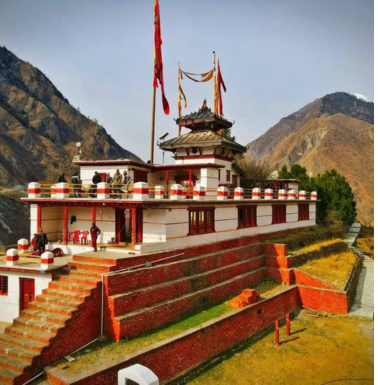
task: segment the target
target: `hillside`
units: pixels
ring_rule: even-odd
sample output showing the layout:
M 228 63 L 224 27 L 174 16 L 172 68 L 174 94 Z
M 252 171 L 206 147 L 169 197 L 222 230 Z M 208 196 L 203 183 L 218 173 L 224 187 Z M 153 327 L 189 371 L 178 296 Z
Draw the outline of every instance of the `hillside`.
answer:
M 74 143 L 79 141 L 83 144 L 82 149 L 84 159 L 114 159 L 123 158 L 138 159 L 137 156 L 119 146 L 101 125 L 83 115 L 74 107 L 70 103 L 41 71 L 30 64 L 20 59 L 4 47 L 0 47 L 0 185 L 7 185 L 24 184 L 33 180 L 50 182 L 55 180 L 60 170 L 65 171 L 69 174 L 73 171 L 72 157 L 78 153 Z
M 367 102 L 347 93 L 337 92 L 316 100 L 297 111 L 282 119 L 259 138 L 248 144 L 248 154 L 254 159 L 267 160 L 276 170 L 285 164 L 289 166 L 296 163 L 306 167 L 310 174 L 315 175 L 322 173 L 326 170 L 335 169 L 348 180 L 356 196 L 358 218 L 365 223 L 373 224 L 374 190 L 373 182 L 374 174 L 374 103 Z
M 118 145 L 102 126 L 83 115 L 73 106 L 69 102 L 40 70 L 20 59 L 4 47 L 0 47 L 0 245 L 15 243 L 20 237 L 29 237 L 29 206 L 18 201 L 30 180 L 49 183 L 55 182 L 59 173 L 64 172 L 69 176 L 74 170 L 72 159 L 77 153 L 76 142 L 82 142 L 82 159 L 139 159 L 136 155 Z M 18 190 L 12 189 L 18 184 Z

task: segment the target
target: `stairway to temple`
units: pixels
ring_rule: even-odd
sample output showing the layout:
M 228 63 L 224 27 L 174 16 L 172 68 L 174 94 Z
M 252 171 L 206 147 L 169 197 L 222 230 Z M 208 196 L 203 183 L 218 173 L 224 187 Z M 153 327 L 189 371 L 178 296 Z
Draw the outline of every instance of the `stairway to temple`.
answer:
M 80 262 L 80 269 L 72 263 L 73 268 L 67 269 L 58 275 L 55 280 L 51 281 L 48 288 L 43 290 L 42 294 L 36 297 L 35 301 L 31 302 L 28 309 L 21 312 L 20 317 L 16 318 L 12 325 L 8 326 L 0 337 L 0 384 L 22 384 L 42 372 L 44 367 L 72 352 L 98 337 L 100 328 L 100 310 L 101 292 L 100 288 L 101 274 L 109 271 L 116 266 L 116 261 L 106 260 L 104 264 Z
M 110 275 L 108 283 L 108 289 L 106 305 L 105 330 L 107 335 L 118 341 L 126 337 L 133 337 L 179 319 L 189 313 L 222 300 L 241 291 L 252 284 L 260 282 L 266 275 L 265 265 L 260 245 L 249 245 L 212 253 L 161 265 L 118 274 Z

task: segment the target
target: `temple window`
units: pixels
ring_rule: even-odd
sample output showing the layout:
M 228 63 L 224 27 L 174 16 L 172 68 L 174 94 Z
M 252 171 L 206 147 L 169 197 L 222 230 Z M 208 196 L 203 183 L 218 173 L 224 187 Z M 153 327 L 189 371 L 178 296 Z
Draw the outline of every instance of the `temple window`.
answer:
M 8 295 L 8 276 L 0 276 L 0 295 Z
M 229 170 L 226 171 L 227 175 L 226 173 L 226 178 L 227 182 L 230 182 L 231 180 L 231 171 Z
M 279 205 L 273 205 L 272 207 L 273 211 L 272 220 L 272 224 L 286 223 L 286 205 L 282 204 L 283 205 L 277 204 Z
M 204 208 L 188 208 L 189 214 L 189 235 L 193 235 L 214 232 L 214 214 L 215 208 L 213 207 Z
M 238 228 L 245 228 L 258 226 L 257 225 L 256 205 L 246 205 L 242 206 L 238 206 Z
M 309 205 L 308 203 L 304 203 L 302 204 L 298 204 L 298 221 L 309 220 Z

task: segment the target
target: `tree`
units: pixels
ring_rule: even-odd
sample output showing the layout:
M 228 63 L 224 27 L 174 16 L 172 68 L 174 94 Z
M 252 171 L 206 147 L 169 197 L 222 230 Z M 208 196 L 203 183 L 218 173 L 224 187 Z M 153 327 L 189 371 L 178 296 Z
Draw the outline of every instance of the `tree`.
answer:
M 354 199 L 354 195 L 350 186 L 346 179 L 335 170 L 325 171 L 325 173 L 314 178 L 308 176 L 306 168 L 294 163 L 289 172 L 285 164 L 282 168 L 279 173 L 280 178 L 291 179 L 300 179 L 299 189 L 309 191 L 317 191 L 318 199 L 321 201 L 317 203 L 317 220 L 321 223 L 326 224 L 328 216 L 337 216 L 345 225 L 350 225 L 354 222 L 356 215 L 356 203 Z
M 231 129 L 229 128 L 227 129 L 222 129 L 221 136 L 224 138 L 229 140 L 233 142 L 236 142 L 236 140 L 235 136 L 232 136 L 231 133 Z
M 272 171 L 271 165 L 264 161 L 254 161 L 250 158 L 243 155 L 236 156 L 235 162 L 239 167 L 243 171 L 244 175 L 241 179 L 241 186 L 248 189 L 253 188 L 258 186 L 263 187 L 263 182 L 267 180 Z

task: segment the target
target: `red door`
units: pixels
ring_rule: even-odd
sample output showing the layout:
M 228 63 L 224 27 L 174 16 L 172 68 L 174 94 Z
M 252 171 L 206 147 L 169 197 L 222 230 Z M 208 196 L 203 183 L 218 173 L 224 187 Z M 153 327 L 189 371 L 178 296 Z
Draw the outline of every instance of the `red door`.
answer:
M 30 302 L 34 301 L 35 295 L 35 284 L 34 279 L 26 278 L 20 278 L 20 312 L 28 308 Z

